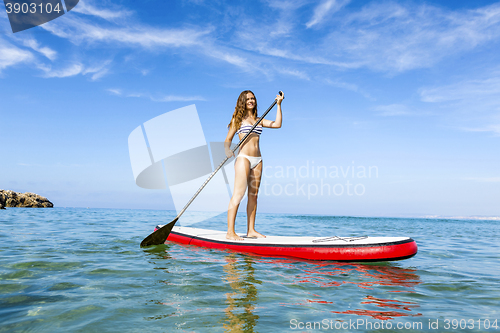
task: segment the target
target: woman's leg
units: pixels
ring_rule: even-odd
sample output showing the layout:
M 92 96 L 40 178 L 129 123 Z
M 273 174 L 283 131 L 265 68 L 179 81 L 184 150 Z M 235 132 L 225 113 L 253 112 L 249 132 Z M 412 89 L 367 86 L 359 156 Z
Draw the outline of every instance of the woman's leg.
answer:
M 245 157 L 241 157 L 236 159 L 235 164 L 235 180 L 234 189 L 232 197 L 230 201 L 227 215 L 228 223 L 228 231 L 226 237 L 227 239 L 238 240 L 244 240 L 235 233 L 235 221 L 239 205 L 245 193 L 247 188 L 247 184 L 250 171 L 250 163 Z
M 264 238 L 265 236 L 259 233 L 255 229 L 255 222 L 257 206 L 257 200 L 258 192 L 260 187 L 262 172 L 263 164 L 261 161 L 255 168 L 250 170 L 249 180 L 248 185 L 248 192 L 247 215 L 247 237 L 253 237 Z

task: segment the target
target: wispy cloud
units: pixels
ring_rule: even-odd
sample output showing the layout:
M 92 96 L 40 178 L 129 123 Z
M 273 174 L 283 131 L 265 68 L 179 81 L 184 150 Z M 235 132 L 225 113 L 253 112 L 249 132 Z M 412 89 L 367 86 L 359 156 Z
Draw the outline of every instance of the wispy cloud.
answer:
M 383 116 L 396 116 L 409 115 L 413 114 L 409 107 L 403 104 L 392 104 L 388 105 L 383 105 L 377 106 L 373 109 L 378 112 L 378 115 Z
M 231 64 L 244 69 L 251 69 L 255 63 L 253 63 L 246 58 L 233 53 L 221 50 L 208 45 L 204 46 L 205 53 L 211 57 Z
M 107 91 L 114 95 L 120 96 L 121 94 L 122 96 L 122 91 L 123 90 L 114 88 L 111 88 L 107 89 Z
M 8 67 L 23 63 L 29 63 L 33 62 L 35 58 L 31 52 L 24 50 L 13 45 L 7 42 L 0 38 L 0 72 Z
M 350 0 L 322 0 L 318 5 L 306 0 L 275 1 L 266 0 L 268 15 L 249 15 L 241 4 L 230 2 L 226 12 L 217 15 L 224 22 L 208 21 L 170 28 L 154 26 L 128 19 L 134 12 L 120 7 L 112 8 L 84 0 L 73 10 L 79 15 L 66 15 L 39 27 L 76 45 L 85 44 L 89 47 L 101 46 L 134 50 L 141 49 L 157 53 L 179 50 L 206 59 L 213 59 L 249 72 L 291 75 L 307 80 L 313 77 L 311 67 L 325 67 L 341 70 L 353 70 L 364 68 L 393 75 L 414 69 L 430 67 L 447 57 L 469 51 L 488 42 L 500 40 L 500 3 L 475 9 L 455 10 L 419 3 L 372 2 L 362 7 L 346 6 Z M 53 61 L 58 53 L 32 40 L 25 45 Z M 107 73 L 106 68 L 94 75 L 94 80 Z M 321 28 L 321 33 L 313 33 L 310 28 Z M 344 11 L 333 19 L 329 19 L 340 10 Z
M 107 45 L 111 44 L 124 48 L 142 48 L 152 52 L 164 52 L 167 48 L 177 49 L 182 48 L 185 52 L 200 55 L 233 65 L 248 71 L 257 70 L 262 72 L 256 61 L 251 61 L 241 54 L 242 52 L 228 47 L 217 45 L 210 35 L 213 31 L 213 27 L 205 28 L 192 27 L 188 28 L 166 29 L 137 24 L 132 24 L 128 26 L 104 26 L 88 22 L 80 18 L 62 19 L 53 21 L 41 26 L 58 37 L 65 38 L 76 44 L 86 43 L 90 45 Z M 148 73 L 143 71 L 143 75 Z
M 313 16 L 310 21 L 306 23 L 306 27 L 309 28 L 316 25 L 321 23 L 322 21 L 330 15 L 338 11 L 350 2 L 350 0 L 324 0 L 315 8 Z
M 469 127 L 461 127 L 460 129 L 467 132 L 489 132 L 494 134 L 494 136 L 500 136 L 500 122 L 496 124 L 484 125 L 481 127 L 473 127 L 475 128 Z
M 205 101 L 206 99 L 200 96 L 186 96 L 166 95 L 168 96 L 154 97 L 150 97 L 151 100 L 157 102 L 172 102 L 177 101 L 181 102 L 194 101 Z
M 327 37 L 323 47 L 325 51 L 336 51 L 337 58 L 341 64 L 367 67 L 378 71 L 401 72 L 417 68 L 429 67 L 448 56 L 470 50 L 488 41 L 500 38 L 500 3 L 476 10 L 458 11 L 452 11 L 428 5 L 402 5 L 394 3 L 380 3 L 374 2 L 358 11 L 348 15 L 338 28 Z
M 340 80 L 336 79 L 335 80 L 329 79 L 328 78 L 324 80 L 327 84 L 335 87 L 342 88 L 352 91 L 357 92 L 359 91 L 359 87 L 355 84 L 344 82 Z
M 470 177 L 466 178 L 463 178 L 463 180 L 467 180 L 481 182 L 495 183 L 500 182 L 500 177 Z
M 468 101 L 472 100 L 476 102 L 490 97 L 496 106 L 500 107 L 500 71 L 493 71 L 493 77 L 490 77 L 479 79 L 467 80 L 444 86 L 431 88 L 423 88 L 419 91 L 422 101 L 434 103 L 439 102 L 459 101 L 461 100 Z
M 93 81 L 99 80 L 99 79 L 108 74 L 110 66 L 112 62 L 111 60 L 106 60 L 99 64 L 95 64 L 91 66 L 88 66 L 82 73 L 83 75 L 92 74 L 91 79 Z
M 289 76 L 297 77 L 298 78 L 309 81 L 310 79 L 310 77 L 304 72 L 299 70 L 287 68 L 278 68 L 280 69 L 275 69 L 280 73 Z
M 52 61 L 56 59 L 57 57 L 57 52 L 54 50 L 46 46 L 40 46 L 40 43 L 36 40 L 32 38 L 27 38 L 29 39 L 23 39 L 22 42 L 23 45 L 32 49 L 40 53 L 47 58 Z
M 125 9 L 116 8 L 112 9 L 96 8 L 91 2 L 87 0 L 80 0 L 78 4 L 72 11 L 87 15 L 95 16 L 107 20 L 112 20 L 125 17 L 132 15 L 133 12 Z
M 182 29 L 163 29 L 138 25 L 134 25 L 130 27 L 122 26 L 112 26 L 106 27 L 97 25 L 76 17 L 68 18 L 62 17 L 57 20 L 49 22 L 41 26 L 41 27 L 59 37 L 68 39 L 71 43 L 87 43 L 91 44 L 100 43 L 115 43 L 119 46 L 136 46 L 151 49 L 155 49 L 159 47 L 185 47 L 198 45 L 202 44 L 201 37 L 206 36 L 210 31 L 210 29 L 194 29 L 190 28 Z
M 422 101 L 436 105 L 442 110 L 448 110 L 453 114 L 460 115 L 457 127 L 461 130 L 471 132 L 488 132 L 492 133 L 496 136 L 500 135 L 500 70 L 493 70 L 481 78 L 464 80 L 451 84 L 442 86 L 421 88 L 419 92 Z
M 64 164 L 59 162 L 54 164 L 42 164 L 26 163 L 20 162 L 16 164 L 19 166 L 25 167 L 48 168 L 65 168 L 84 167 L 89 167 L 90 164 L 85 165 L 83 164 Z
M 106 90 L 114 95 L 119 96 L 130 98 L 146 98 L 152 101 L 157 102 L 177 102 L 200 101 L 206 101 L 206 99 L 201 96 L 189 96 L 173 95 L 155 94 L 139 92 L 133 92 L 125 93 L 120 89 L 114 88 L 110 88 Z
M 54 70 L 49 66 L 44 66 L 42 65 L 38 67 L 43 70 L 45 72 L 44 77 L 49 78 L 61 78 L 74 76 L 78 75 L 82 73 L 84 69 L 84 66 L 80 63 L 75 63 L 68 66 L 67 67 L 60 69 Z
M 305 23 L 301 23 L 303 8 L 298 6 L 286 8 L 288 21 L 287 34 L 276 37 L 266 31 L 273 31 L 275 24 L 271 19 L 257 22 L 242 17 L 244 23 L 235 27 L 235 44 L 245 49 L 258 52 L 259 54 L 297 61 L 307 64 L 320 64 L 348 70 L 363 68 L 395 74 L 415 69 L 431 67 L 447 57 L 469 51 L 488 42 L 500 39 L 500 3 L 471 10 L 452 10 L 425 4 L 385 2 L 372 2 L 359 9 L 350 9 L 346 7 L 347 1 L 329 1 L 321 2 L 315 9 L 315 16 Z M 322 25 L 322 33 L 310 35 L 306 31 L 308 27 L 314 27 Z M 344 7 L 343 15 L 331 20 L 327 16 Z
M 52 66 L 48 66 L 43 64 L 39 64 L 38 68 L 42 70 L 45 78 L 63 78 L 70 77 L 78 75 L 86 75 L 91 74 L 91 80 L 95 81 L 105 75 L 109 71 L 108 66 L 112 61 L 108 60 L 100 64 L 88 66 L 86 66 L 79 62 L 77 62 L 63 68 L 53 69 Z

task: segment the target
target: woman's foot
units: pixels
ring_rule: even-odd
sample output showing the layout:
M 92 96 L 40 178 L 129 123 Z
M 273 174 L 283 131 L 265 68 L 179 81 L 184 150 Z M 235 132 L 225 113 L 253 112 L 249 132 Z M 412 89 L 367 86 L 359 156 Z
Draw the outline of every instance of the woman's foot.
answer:
M 237 233 L 229 233 L 229 231 L 226 235 L 226 239 L 232 240 L 243 241 L 244 239 L 236 234 Z
M 247 237 L 252 238 L 266 238 L 266 236 L 261 234 L 254 230 L 255 231 L 249 232 L 247 233 Z

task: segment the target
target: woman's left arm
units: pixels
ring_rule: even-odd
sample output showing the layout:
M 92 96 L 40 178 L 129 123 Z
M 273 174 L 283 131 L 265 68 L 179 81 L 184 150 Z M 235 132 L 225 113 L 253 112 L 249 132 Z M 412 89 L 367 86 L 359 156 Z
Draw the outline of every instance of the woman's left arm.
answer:
M 275 121 L 272 121 L 264 119 L 261 122 L 261 123 L 263 127 L 272 128 L 281 128 L 282 124 L 282 115 L 281 104 L 284 98 L 284 96 L 278 94 L 276 98 L 277 104 L 277 112 Z

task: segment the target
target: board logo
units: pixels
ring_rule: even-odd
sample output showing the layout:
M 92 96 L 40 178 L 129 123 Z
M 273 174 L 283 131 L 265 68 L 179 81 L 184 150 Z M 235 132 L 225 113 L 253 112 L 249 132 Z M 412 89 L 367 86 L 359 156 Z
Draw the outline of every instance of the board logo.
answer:
M 135 181 L 138 186 L 147 189 L 166 189 L 168 185 L 177 213 L 181 211 L 184 206 L 212 172 L 226 158 L 224 146 L 224 142 L 211 142 L 207 144 L 195 104 L 165 113 L 147 121 L 133 130 L 128 139 L 129 156 Z M 234 167 L 230 162 L 235 159 L 232 157 L 206 186 L 180 220 L 184 225 L 202 221 L 226 212 L 234 183 Z
M 70 11 L 78 4 L 79 0 L 64 0 L 64 6 L 61 0 L 4 0 L 6 10 L 13 33 L 15 33 L 35 27 L 43 24 L 59 17 Z

